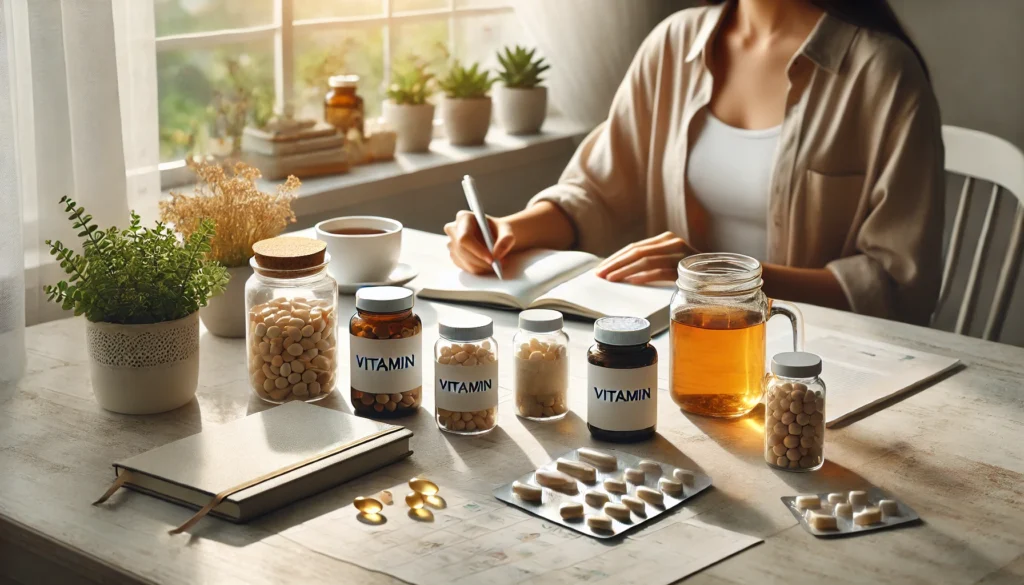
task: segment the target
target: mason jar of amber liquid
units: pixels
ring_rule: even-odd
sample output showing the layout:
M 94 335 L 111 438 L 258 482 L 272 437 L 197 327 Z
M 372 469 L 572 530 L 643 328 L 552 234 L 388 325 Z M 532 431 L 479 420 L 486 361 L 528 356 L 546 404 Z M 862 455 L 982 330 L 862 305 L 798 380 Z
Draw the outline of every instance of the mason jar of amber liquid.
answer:
M 788 303 L 767 298 L 762 291 L 761 265 L 755 258 L 733 253 L 709 253 L 690 256 L 679 262 L 677 288 L 670 306 L 670 374 L 672 399 L 686 412 L 713 417 L 737 417 L 747 414 L 761 401 L 765 376 L 766 322 L 772 315 L 781 314 L 790 318 L 793 330 L 794 351 L 802 351 L 803 325 L 799 309 Z
M 326 95 L 324 101 L 324 120 L 335 127 L 343 137 L 350 129 L 356 128 L 361 135 L 365 135 L 364 125 L 365 111 L 363 98 L 357 94 L 357 86 L 360 79 L 358 75 L 336 75 L 329 78 L 328 83 L 331 89 Z

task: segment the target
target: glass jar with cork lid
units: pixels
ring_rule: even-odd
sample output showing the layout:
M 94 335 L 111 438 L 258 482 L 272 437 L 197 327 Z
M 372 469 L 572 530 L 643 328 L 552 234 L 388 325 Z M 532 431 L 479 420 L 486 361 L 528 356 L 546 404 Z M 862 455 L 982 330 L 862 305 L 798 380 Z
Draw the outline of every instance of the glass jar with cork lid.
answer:
M 334 75 L 327 80 L 330 88 L 324 99 L 324 120 L 335 127 L 342 136 L 346 135 L 350 129 L 357 129 L 361 135 L 365 135 L 364 121 L 365 117 L 364 100 L 357 92 L 358 83 L 360 79 L 358 75 Z
M 362 288 L 356 292 L 356 312 L 349 321 L 351 400 L 356 415 L 374 418 L 391 418 L 412 414 L 418 411 L 422 398 L 422 321 L 413 311 L 414 292 L 404 287 L 383 286 Z
M 249 260 L 254 272 L 245 285 L 245 307 L 248 317 L 246 336 L 247 358 L 251 387 L 262 400 L 278 404 L 293 400 L 316 401 L 330 394 L 335 388 L 337 283 L 327 272 L 329 259 L 325 243 L 315 239 L 283 236 L 260 241 L 253 245 L 254 256 Z

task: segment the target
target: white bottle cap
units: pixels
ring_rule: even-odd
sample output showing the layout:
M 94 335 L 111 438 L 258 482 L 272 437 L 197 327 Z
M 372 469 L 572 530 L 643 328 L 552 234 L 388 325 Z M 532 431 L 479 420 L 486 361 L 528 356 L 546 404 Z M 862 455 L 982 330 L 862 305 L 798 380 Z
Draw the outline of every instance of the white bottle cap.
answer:
M 493 336 L 493 322 L 491 318 L 483 315 L 475 314 L 467 314 L 454 317 L 449 317 L 439 321 L 439 333 L 441 337 L 451 341 L 470 342 L 487 338 Z
M 808 378 L 817 377 L 822 372 L 822 362 L 820 357 L 815 354 L 807 352 L 785 352 L 774 355 L 771 364 L 771 369 L 773 373 L 779 376 L 790 378 Z
M 520 312 L 519 317 L 519 328 L 523 330 L 535 333 L 546 333 L 555 332 L 561 330 L 563 326 L 563 315 L 558 311 L 546 309 L 531 309 Z
M 645 344 L 649 342 L 651 337 L 651 325 L 647 319 L 636 317 L 607 317 L 596 320 L 595 325 L 595 340 L 600 343 L 618 346 L 628 346 Z
M 378 287 L 369 287 L 358 289 L 356 293 L 356 308 L 375 313 L 395 313 L 411 309 L 413 306 L 415 297 L 413 291 L 403 287 L 382 286 Z

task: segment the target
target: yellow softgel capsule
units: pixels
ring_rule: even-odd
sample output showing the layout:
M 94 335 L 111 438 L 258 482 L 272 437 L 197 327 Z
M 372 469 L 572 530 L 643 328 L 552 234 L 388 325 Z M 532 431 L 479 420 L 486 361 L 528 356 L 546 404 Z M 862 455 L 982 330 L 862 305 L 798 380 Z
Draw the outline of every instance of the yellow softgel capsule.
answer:
M 354 499 L 353 504 L 359 511 L 365 514 L 375 514 L 379 512 L 383 509 L 383 505 L 377 500 L 373 498 L 359 496 Z
M 425 503 L 423 496 L 419 493 L 414 491 L 409 493 L 405 498 L 405 500 L 408 506 L 413 509 L 419 509 L 424 507 Z
M 438 486 L 434 483 L 424 478 L 415 477 L 409 480 L 408 484 L 413 491 L 425 496 L 431 496 L 437 494 L 439 490 Z

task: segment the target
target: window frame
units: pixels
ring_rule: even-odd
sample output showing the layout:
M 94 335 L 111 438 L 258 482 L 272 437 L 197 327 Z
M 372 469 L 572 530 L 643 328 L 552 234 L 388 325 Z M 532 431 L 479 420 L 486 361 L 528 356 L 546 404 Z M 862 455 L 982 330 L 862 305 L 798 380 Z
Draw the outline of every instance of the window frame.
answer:
M 294 20 L 294 0 L 273 0 L 273 22 L 265 25 L 159 36 L 155 40 L 156 52 L 196 49 L 205 49 L 251 41 L 272 39 L 274 58 L 275 113 L 292 111 L 294 97 L 294 68 L 295 64 L 294 41 L 296 33 L 303 33 L 379 26 L 383 29 L 384 51 L 384 86 L 390 85 L 395 41 L 392 29 L 403 24 L 447 19 L 449 34 L 447 44 L 450 54 L 456 54 L 455 23 L 459 20 L 470 17 L 512 13 L 515 9 L 511 2 L 481 7 L 459 7 L 455 0 L 448 0 L 445 8 L 395 12 L 393 0 L 382 0 L 381 14 L 346 17 L 329 17 Z M 184 159 L 159 163 L 162 189 L 182 184 L 188 176 Z

